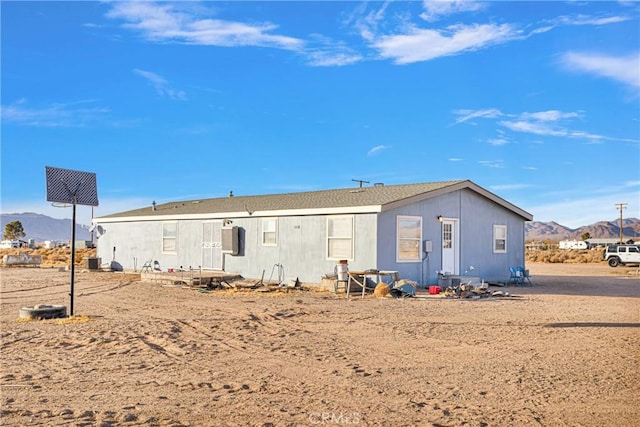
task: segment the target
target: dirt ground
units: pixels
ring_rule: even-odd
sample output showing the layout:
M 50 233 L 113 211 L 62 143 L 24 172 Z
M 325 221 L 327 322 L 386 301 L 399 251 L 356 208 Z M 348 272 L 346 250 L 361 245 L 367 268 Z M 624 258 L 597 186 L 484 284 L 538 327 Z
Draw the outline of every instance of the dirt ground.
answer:
M 419 426 L 633 426 L 640 420 L 640 278 L 636 267 L 611 269 L 605 265 L 529 264 L 533 286 L 496 288 L 513 296 L 475 299 L 415 298 L 347 298 L 327 292 L 300 290 L 289 292 L 201 292 L 193 289 L 142 282 L 133 274 L 78 271 L 75 281 L 75 318 L 29 322 L 17 319 L 20 307 L 42 304 L 69 304 L 69 273 L 55 269 L 1 268 L 1 309 L 0 424 L 9 426 L 56 425 L 101 426 L 297 426 L 332 425 Z

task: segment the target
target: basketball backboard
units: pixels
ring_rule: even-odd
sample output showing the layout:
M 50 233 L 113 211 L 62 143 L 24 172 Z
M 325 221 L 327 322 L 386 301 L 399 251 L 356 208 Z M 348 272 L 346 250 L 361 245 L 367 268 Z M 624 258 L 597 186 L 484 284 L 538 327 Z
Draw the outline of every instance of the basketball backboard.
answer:
M 47 201 L 60 203 L 93 206 L 98 206 L 96 175 L 95 173 L 72 170 L 46 166 L 46 175 Z

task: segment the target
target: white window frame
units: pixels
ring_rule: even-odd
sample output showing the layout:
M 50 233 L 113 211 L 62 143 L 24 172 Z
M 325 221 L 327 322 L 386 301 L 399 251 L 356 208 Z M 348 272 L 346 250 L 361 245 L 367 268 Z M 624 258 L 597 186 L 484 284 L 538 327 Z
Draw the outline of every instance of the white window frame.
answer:
M 507 225 L 497 225 L 497 224 L 493 226 L 493 253 L 507 253 Z M 500 249 L 498 246 L 498 241 L 504 241 L 504 249 Z
M 400 263 L 421 262 L 421 244 L 423 236 L 423 218 L 420 216 L 406 216 L 398 215 L 396 221 L 396 262 Z M 401 228 L 400 225 L 402 221 L 407 221 L 418 222 L 419 234 L 419 238 L 411 237 L 402 237 L 400 232 Z M 401 257 L 401 241 L 416 242 L 417 250 L 417 257 Z
M 178 221 L 169 221 L 167 222 L 162 222 L 162 254 L 176 254 L 178 250 Z M 174 236 L 168 235 L 167 231 L 169 231 L 164 227 L 168 225 L 173 225 L 175 231 Z M 167 242 L 171 242 L 169 241 L 173 241 L 174 250 L 167 250 Z
M 327 216 L 326 221 L 326 254 L 327 260 L 354 260 L 355 224 L 355 217 L 352 215 L 336 215 L 334 216 Z M 337 235 L 333 236 L 329 234 L 330 226 L 330 221 L 345 220 L 347 219 L 351 222 L 350 235 L 342 235 L 344 236 Z M 341 255 L 336 256 L 331 253 L 331 240 L 333 239 L 350 240 L 350 250 L 351 254 L 349 256 Z
M 262 246 L 269 246 L 273 247 L 278 245 L 278 217 L 273 217 L 269 218 L 262 218 L 262 231 L 261 235 L 262 239 Z M 267 242 L 266 237 L 267 233 L 273 233 L 274 239 L 273 237 L 273 242 Z M 267 230 L 266 224 L 273 224 L 273 230 Z

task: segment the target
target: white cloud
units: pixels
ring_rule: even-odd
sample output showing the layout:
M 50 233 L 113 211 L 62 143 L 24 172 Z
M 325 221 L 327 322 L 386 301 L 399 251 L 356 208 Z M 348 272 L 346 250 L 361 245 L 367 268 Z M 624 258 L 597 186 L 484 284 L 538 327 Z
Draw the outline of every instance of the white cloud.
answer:
M 463 161 L 463 159 L 461 158 L 449 158 L 448 161 L 455 162 Z
M 477 162 L 479 163 L 479 164 L 486 167 L 499 169 L 504 168 L 504 162 L 501 160 L 482 160 Z
M 545 111 L 530 113 L 526 112 L 521 114 L 520 117 L 527 119 L 533 119 L 541 121 L 557 121 L 559 120 L 580 117 L 580 114 L 575 112 L 564 112 L 557 110 L 549 110 Z
M 452 112 L 456 115 L 459 116 L 453 124 L 457 124 L 465 122 L 477 118 L 494 118 L 502 116 L 500 110 L 493 108 L 488 109 L 474 110 L 466 109 L 456 110 Z
M 500 146 L 508 144 L 509 142 L 507 139 L 503 138 L 492 138 L 494 139 L 489 139 L 487 142 L 492 145 L 496 146 Z
M 458 13 L 476 11 L 484 8 L 486 4 L 479 2 L 467 0 L 441 0 L 437 1 L 429 0 L 423 0 L 424 11 L 420 16 L 423 20 L 430 22 L 437 21 L 440 17 Z
M 605 141 L 613 141 L 637 143 L 640 141 L 626 138 L 615 138 L 580 130 L 574 130 L 567 128 L 564 122 L 583 118 L 583 112 L 565 112 L 557 110 L 549 110 L 537 112 L 527 112 L 516 114 L 504 113 L 494 108 L 477 110 L 461 109 L 452 111 L 455 115 L 459 116 L 452 125 L 468 122 L 474 119 L 493 119 L 500 118 L 504 119 L 496 122 L 497 125 L 515 132 L 526 133 L 543 136 L 561 137 L 587 140 L 587 143 L 601 143 Z M 509 142 L 503 131 L 498 128 L 499 137 L 487 141 L 492 145 L 503 145 Z
M 27 126 L 50 127 L 82 127 L 103 117 L 111 111 L 105 107 L 88 107 L 83 105 L 95 103 L 95 100 L 88 100 L 69 103 L 55 103 L 43 107 L 35 108 L 28 107 L 25 99 L 11 105 L 0 107 L 0 114 L 3 124 L 15 124 Z
M 292 50 L 298 50 L 305 44 L 301 39 L 271 34 L 278 26 L 268 23 L 256 24 L 252 25 L 240 22 L 199 17 L 204 13 L 211 13 L 211 11 L 195 10 L 191 3 L 114 2 L 107 16 L 111 18 L 125 20 L 123 27 L 138 31 L 148 40 L 160 42 L 172 42 L 201 45 L 220 46 L 258 46 Z
M 382 58 L 393 59 L 398 65 L 430 60 L 440 57 L 455 55 L 460 53 L 478 50 L 493 45 L 503 43 L 520 37 L 520 33 L 515 28 L 508 24 L 497 25 L 491 24 L 481 25 L 456 25 L 448 27 L 444 30 L 422 29 L 415 27 L 410 27 L 404 34 L 380 36 L 370 44 L 377 49 Z
M 594 16 L 578 14 L 579 15 L 565 16 L 561 16 L 553 20 L 554 23 L 561 25 L 568 25 L 581 26 L 588 25 L 599 26 L 613 24 L 623 22 L 632 19 L 630 16 Z
M 640 88 L 640 52 L 624 56 L 618 56 L 596 53 L 566 52 L 561 58 L 562 65 L 569 70 L 576 72 L 586 72 L 601 77 L 605 77 L 632 87 L 637 89 Z
M 137 69 L 133 69 L 133 72 L 143 77 L 149 81 L 156 90 L 157 93 L 161 96 L 166 96 L 171 99 L 178 100 L 187 100 L 186 95 L 184 91 L 172 89 L 169 84 L 167 80 L 155 73 L 148 71 Z
M 344 43 L 334 41 L 328 38 L 317 35 L 314 37 L 319 47 L 310 47 L 305 50 L 304 54 L 306 57 L 308 65 L 317 66 L 341 66 L 353 64 L 362 60 L 363 56 L 355 50 L 350 48 Z
M 372 156 L 375 155 L 381 151 L 386 149 L 390 148 L 390 146 L 380 145 L 378 145 L 369 150 L 367 154 L 368 156 Z

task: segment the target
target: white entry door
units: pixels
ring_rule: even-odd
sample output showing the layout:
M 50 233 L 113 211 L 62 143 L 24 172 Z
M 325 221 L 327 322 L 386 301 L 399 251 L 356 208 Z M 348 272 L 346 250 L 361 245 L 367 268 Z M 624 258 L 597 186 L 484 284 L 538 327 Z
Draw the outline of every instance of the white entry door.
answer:
M 222 225 L 222 221 L 212 221 L 203 223 L 202 257 L 202 268 L 204 269 L 223 270 L 222 240 L 221 235 Z
M 453 220 L 448 220 L 444 219 L 442 223 L 442 271 L 454 274 L 458 274 L 458 248 L 457 241 L 458 243 L 457 232 L 457 222 Z

